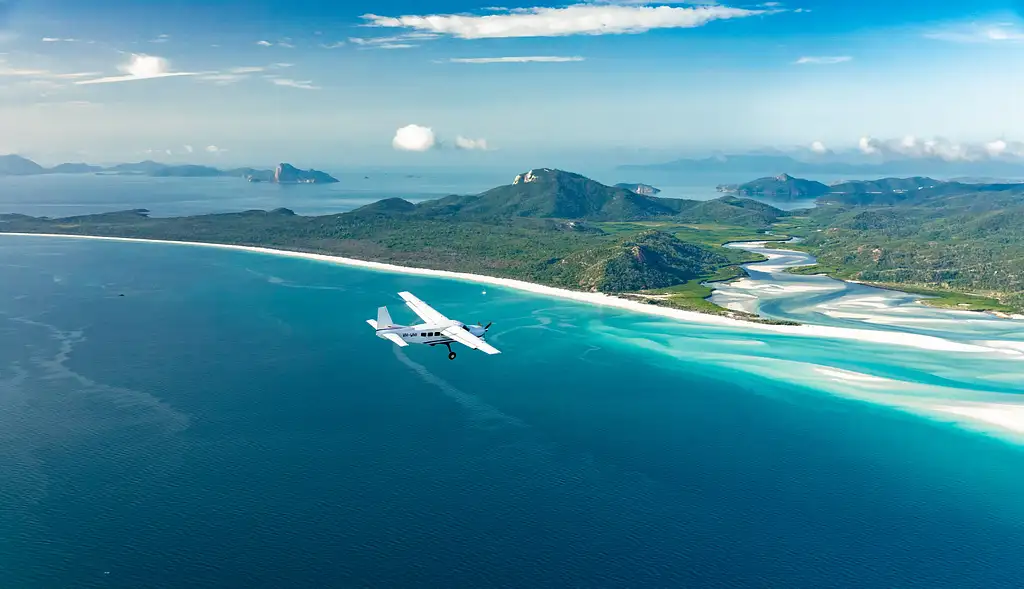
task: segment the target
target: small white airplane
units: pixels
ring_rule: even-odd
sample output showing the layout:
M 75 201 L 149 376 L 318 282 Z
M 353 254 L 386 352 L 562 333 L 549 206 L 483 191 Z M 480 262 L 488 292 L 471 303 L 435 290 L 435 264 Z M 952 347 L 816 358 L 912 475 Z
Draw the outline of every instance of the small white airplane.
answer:
M 399 295 L 406 303 L 424 322 L 418 325 L 406 326 L 394 324 L 386 307 L 378 307 L 377 320 L 369 319 L 365 321 L 374 328 L 378 337 L 388 340 L 403 348 L 411 343 L 431 345 L 445 345 L 449 351 L 448 358 L 453 361 L 457 355 L 451 348 L 451 344 L 456 342 L 489 354 L 497 354 L 501 352 L 483 340 L 484 336 L 492 324 L 469 326 L 446 317 L 409 292 L 400 292 Z

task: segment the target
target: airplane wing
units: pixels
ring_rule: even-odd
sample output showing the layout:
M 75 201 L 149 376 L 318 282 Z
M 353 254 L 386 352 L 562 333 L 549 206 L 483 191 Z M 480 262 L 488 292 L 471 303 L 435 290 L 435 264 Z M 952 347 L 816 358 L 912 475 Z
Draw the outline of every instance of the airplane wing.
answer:
M 477 349 L 489 354 L 498 354 L 501 352 L 482 339 L 473 335 L 459 326 L 452 326 L 442 331 L 443 334 L 456 341 L 473 349 Z
M 439 326 L 452 323 L 452 321 L 409 292 L 400 292 L 399 295 L 414 312 L 425 322 L 430 324 Z
M 381 336 L 391 341 L 400 347 L 404 347 L 409 346 L 407 342 L 401 339 L 401 337 L 394 333 L 386 333 Z

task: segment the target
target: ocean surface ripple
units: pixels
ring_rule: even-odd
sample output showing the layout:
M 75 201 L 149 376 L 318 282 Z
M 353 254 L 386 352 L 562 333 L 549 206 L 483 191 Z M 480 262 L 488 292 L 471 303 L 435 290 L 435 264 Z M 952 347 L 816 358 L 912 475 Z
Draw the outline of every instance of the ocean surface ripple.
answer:
M 750 284 L 730 284 L 719 296 L 753 295 L 762 313 L 828 326 L 929 336 L 970 349 L 917 347 L 673 319 L 467 282 L 346 267 L 319 261 L 208 248 L 8 236 L 0 240 L 0 587 L 182 587 L 803 587 L 1016 588 L 1024 586 L 1024 445 L 1020 444 L 1024 362 L 991 342 L 1019 342 L 1019 322 L 930 309 L 890 292 L 777 273 L 782 257 L 751 270 Z M 465 350 L 452 362 L 442 350 L 415 346 L 399 349 L 375 337 L 364 322 L 386 303 L 397 321 L 415 321 L 395 293 L 408 289 L 450 316 L 469 322 L 495 321 L 489 339 L 504 352 L 494 357 Z

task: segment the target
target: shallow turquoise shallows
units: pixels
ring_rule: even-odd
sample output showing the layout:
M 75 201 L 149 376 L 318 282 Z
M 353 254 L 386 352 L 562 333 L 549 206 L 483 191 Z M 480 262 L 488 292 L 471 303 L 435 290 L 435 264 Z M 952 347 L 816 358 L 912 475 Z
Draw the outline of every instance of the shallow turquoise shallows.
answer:
M 779 587 L 1024 588 L 1024 447 L 1010 434 L 970 422 L 946 423 L 934 407 L 947 402 L 1019 399 L 1024 392 L 1023 362 L 1007 354 L 946 352 L 685 323 L 469 283 L 367 271 L 311 261 L 195 247 L 0 236 L 0 588 L 525 587 Z M 465 349 L 451 362 L 443 349 L 416 346 L 400 349 L 376 337 L 365 321 L 384 303 L 398 322 L 415 320 L 395 293 L 408 289 L 454 319 L 494 324 L 487 339 L 504 352 L 492 357 Z

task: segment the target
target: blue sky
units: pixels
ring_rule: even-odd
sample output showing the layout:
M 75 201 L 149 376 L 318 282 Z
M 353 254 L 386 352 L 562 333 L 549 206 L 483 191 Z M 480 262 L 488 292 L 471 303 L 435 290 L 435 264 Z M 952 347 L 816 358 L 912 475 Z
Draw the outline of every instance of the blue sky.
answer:
M 270 163 L 284 159 L 319 165 L 556 165 L 561 161 L 640 161 L 769 147 L 972 158 L 1024 153 L 1024 117 L 1018 116 L 1024 92 L 1022 2 L 982 0 L 973 3 L 907 0 L 676 3 L 617 0 L 570 3 L 502 3 L 500 8 L 466 1 L 158 0 L 0 0 L 0 153 L 19 152 L 49 163 L 56 160 L 121 161 L 147 158 L 205 163 Z

